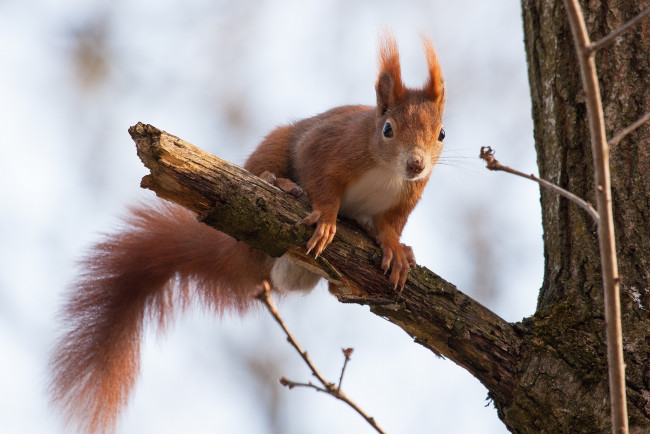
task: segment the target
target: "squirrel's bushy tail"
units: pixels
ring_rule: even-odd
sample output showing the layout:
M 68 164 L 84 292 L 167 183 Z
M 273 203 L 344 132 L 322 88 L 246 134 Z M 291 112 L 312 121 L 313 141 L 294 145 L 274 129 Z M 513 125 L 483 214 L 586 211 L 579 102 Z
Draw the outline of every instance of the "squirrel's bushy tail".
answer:
M 82 274 L 70 293 L 63 310 L 66 331 L 58 343 L 51 361 L 52 376 L 51 391 L 53 399 L 64 411 L 68 419 L 83 432 L 105 432 L 114 430 L 117 416 L 126 403 L 139 371 L 141 339 L 145 322 L 149 320 L 164 330 L 176 312 L 195 302 L 221 313 L 227 310 L 244 311 L 251 303 L 255 289 L 269 274 L 270 264 L 266 256 L 224 234 L 198 222 L 192 213 L 176 205 L 159 201 L 154 205 L 132 207 L 121 231 L 108 236 L 94 247 L 82 262 Z

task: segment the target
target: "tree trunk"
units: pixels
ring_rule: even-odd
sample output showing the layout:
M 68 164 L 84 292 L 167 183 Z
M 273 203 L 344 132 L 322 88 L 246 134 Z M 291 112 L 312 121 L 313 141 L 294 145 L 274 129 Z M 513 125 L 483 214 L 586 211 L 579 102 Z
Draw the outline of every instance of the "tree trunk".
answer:
M 524 333 L 518 383 L 510 403 L 494 402 L 508 428 L 516 432 L 608 432 L 610 425 L 602 286 L 596 226 L 585 212 L 557 195 L 541 190 L 545 267 L 544 278 L 535 315 L 521 323 Z M 585 106 L 575 49 L 562 0 L 522 0 L 525 40 L 532 100 L 536 147 L 540 175 L 594 203 L 593 168 Z M 619 143 L 611 152 L 612 186 L 618 260 L 621 277 L 621 296 L 630 432 L 650 432 L 650 180 L 650 127 L 646 124 Z M 596 55 L 608 136 L 612 136 L 650 110 L 650 21 L 646 20 L 613 41 Z M 650 1 L 621 0 L 607 1 L 593 0 L 582 4 L 591 39 L 595 41 L 619 27 L 650 5 Z

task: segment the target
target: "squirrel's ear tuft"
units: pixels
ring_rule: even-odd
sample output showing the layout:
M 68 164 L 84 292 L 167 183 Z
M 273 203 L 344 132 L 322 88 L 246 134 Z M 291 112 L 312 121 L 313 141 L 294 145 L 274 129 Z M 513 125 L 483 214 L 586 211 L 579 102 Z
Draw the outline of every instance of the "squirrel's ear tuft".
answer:
M 429 38 L 425 36 L 421 36 L 428 66 L 429 77 L 423 89 L 426 96 L 430 99 L 437 103 L 444 103 L 445 95 L 444 79 L 442 73 L 442 72 L 433 44 Z
M 376 83 L 377 103 L 377 108 L 380 116 L 393 104 L 405 97 L 406 93 L 406 89 L 401 78 L 401 71 L 397 44 L 391 32 L 387 29 L 380 38 L 379 65 L 379 75 Z

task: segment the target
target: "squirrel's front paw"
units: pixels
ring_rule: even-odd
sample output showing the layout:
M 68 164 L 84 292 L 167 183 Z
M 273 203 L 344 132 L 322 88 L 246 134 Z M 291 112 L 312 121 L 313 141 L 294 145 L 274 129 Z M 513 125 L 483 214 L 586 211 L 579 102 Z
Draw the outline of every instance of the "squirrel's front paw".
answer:
M 307 254 L 314 250 L 315 254 L 317 258 L 322 252 L 331 242 L 336 232 L 336 222 L 335 218 L 331 221 L 323 218 L 320 211 L 315 210 L 304 219 L 303 218 L 303 223 L 307 225 L 312 225 L 317 222 L 318 222 L 316 229 L 307 244 Z
M 385 274 L 391 269 L 389 280 L 394 286 L 395 290 L 398 286 L 403 289 L 404 287 L 410 266 L 415 266 L 416 264 L 412 248 L 398 242 L 394 243 L 386 242 L 378 242 L 383 252 L 381 267 Z

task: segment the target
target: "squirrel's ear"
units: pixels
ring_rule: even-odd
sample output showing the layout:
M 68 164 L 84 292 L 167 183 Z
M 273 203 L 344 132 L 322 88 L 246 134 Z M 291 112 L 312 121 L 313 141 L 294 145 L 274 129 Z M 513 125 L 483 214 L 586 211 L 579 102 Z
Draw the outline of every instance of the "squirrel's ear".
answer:
M 379 76 L 376 85 L 377 104 L 377 108 L 378 116 L 383 116 L 391 105 L 395 104 L 395 99 L 393 95 L 394 82 L 393 78 L 390 74 L 385 72 Z
M 422 35 L 421 37 L 428 65 L 429 77 L 423 89 L 426 96 L 430 99 L 437 103 L 444 103 L 445 95 L 444 79 L 442 73 L 442 72 L 433 44 L 430 39 Z
M 405 97 L 406 93 L 406 89 L 402 81 L 398 50 L 396 41 L 390 32 L 386 31 L 380 39 L 379 64 L 379 74 L 376 85 L 377 103 L 377 109 L 379 116 L 383 115 L 390 106 Z

